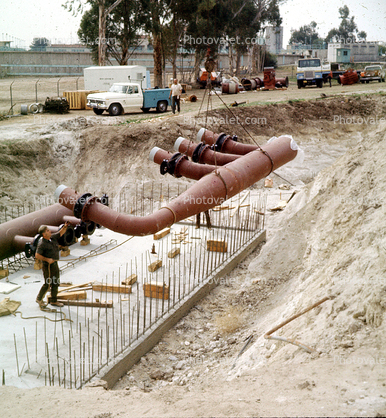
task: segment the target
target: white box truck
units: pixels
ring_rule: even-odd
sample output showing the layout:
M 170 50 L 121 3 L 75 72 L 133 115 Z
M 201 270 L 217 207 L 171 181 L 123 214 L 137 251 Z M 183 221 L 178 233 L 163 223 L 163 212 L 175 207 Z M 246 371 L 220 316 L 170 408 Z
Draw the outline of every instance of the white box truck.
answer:
M 150 79 L 149 72 L 146 71 L 146 67 L 137 65 L 128 65 L 124 66 L 97 66 L 89 67 L 84 69 L 84 80 L 85 90 L 90 90 L 109 91 L 110 87 L 115 83 L 125 83 L 129 82 L 140 83 L 144 88 L 150 86 Z

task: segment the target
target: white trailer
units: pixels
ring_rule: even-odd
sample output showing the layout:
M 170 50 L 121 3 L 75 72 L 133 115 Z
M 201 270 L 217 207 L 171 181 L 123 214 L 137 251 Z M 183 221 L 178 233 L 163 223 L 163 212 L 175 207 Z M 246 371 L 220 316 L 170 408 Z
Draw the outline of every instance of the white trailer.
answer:
M 90 90 L 109 91 L 110 87 L 115 83 L 136 82 L 142 84 L 143 88 L 144 88 L 150 85 L 149 72 L 146 71 L 146 67 L 135 65 L 127 65 L 125 66 L 97 66 L 89 67 L 84 69 L 84 80 L 85 90 Z

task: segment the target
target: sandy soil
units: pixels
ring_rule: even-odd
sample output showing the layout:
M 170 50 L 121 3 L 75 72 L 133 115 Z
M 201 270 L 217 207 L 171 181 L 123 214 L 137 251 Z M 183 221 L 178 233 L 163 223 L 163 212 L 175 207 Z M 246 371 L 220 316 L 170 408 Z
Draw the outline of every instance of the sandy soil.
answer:
M 0 387 L 2 416 L 9 417 L 28 417 L 63 416 L 90 417 L 153 416 L 384 416 L 386 412 L 386 362 L 384 313 L 386 306 L 384 198 L 386 194 L 386 169 L 384 158 L 386 149 L 385 122 L 378 119 L 386 116 L 386 99 L 384 94 L 345 96 L 306 101 L 286 100 L 286 103 L 233 108 L 234 115 L 240 118 L 265 117 L 267 122 L 251 124 L 248 128 L 251 138 L 229 120 L 225 110 L 215 109 L 209 113 L 212 129 L 238 134 L 246 143 L 255 140 L 262 144 L 273 135 L 292 134 L 306 153 L 303 167 L 285 167 L 278 173 L 294 185 L 289 189 L 299 191 L 282 212 L 269 212 L 267 216 L 268 239 L 266 244 L 241 264 L 228 276 L 179 323 L 111 390 L 95 387 L 74 391 L 48 388 L 25 390 L 8 387 Z M 9 121 L 2 125 L 3 138 L 0 156 L 1 202 L 3 206 L 51 193 L 59 183 L 65 183 L 81 191 L 100 192 L 134 188 L 135 182 L 159 179 L 158 169 L 147 160 L 147 154 L 154 145 L 170 150 L 179 134 L 192 139 L 203 122 L 183 118 L 194 115 L 194 111 L 175 117 L 164 116 L 139 123 L 121 123 L 127 115 L 118 119 L 89 117 L 61 118 L 52 124 L 17 126 Z M 310 354 L 297 346 L 263 338 L 267 331 L 326 296 L 331 299 L 277 331 L 275 335 L 299 340 L 316 350 Z M 274 176 L 274 189 L 264 189 L 273 203 L 278 200 L 283 179 Z M 354 117 L 369 121 L 361 124 L 341 123 Z M 334 116 L 340 117 L 340 123 L 334 123 Z

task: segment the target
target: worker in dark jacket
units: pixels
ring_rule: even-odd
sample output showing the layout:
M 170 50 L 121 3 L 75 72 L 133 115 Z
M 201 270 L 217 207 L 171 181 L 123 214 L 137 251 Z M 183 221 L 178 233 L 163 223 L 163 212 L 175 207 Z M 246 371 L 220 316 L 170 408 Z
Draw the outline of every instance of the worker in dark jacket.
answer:
M 40 226 L 38 231 L 42 238 L 39 242 L 36 251 L 35 258 L 42 261 L 42 267 L 44 279 L 45 282 L 41 288 L 36 300 L 36 301 L 42 309 L 47 305 L 43 301 L 44 296 L 51 286 L 51 293 L 50 304 L 54 306 L 62 307 L 63 303 L 57 301 L 58 288 L 60 283 L 59 276 L 59 267 L 57 262 L 59 259 L 59 247 L 58 240 L 66 231 L 69 224 L 67 221 L 62 228 L 56 233 L 52 234 L 48 227 L 45 225 Z

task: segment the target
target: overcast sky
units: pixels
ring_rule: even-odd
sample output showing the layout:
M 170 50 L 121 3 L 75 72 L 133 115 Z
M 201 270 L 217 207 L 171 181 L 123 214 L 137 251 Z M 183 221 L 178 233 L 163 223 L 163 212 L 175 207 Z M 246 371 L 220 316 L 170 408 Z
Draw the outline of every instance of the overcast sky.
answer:
M 40 0 L 27 0 L 7 1 L 3 0 L 1 5 L 0 20 L 0 40 L 13 40 L 12 46 L 29 47 L 34 37 L 46 37 L 53 43 L 71 43 L 77 41 L 77 33 L 81 16 L 75 17 L 60 5 L 65 2 L 60 0 L 52 2 Z M 317 30 L 320 36 L 325 37 L 331 28 L 338 27 L 340 23 L 338 9 L 346 3 L 350 10 L 350 16 L 354 16 L 359 30 L 367 31 L 367 41 L 386 41 L 386 0 L 350 0 L 334 2 L 334 1 L 287 0 L 284 4 L 280 6 L 281 15 L 283 19 L 284 37 L 284 47 L 286 46 L 290 37 L 290 30 L 308 24 L 314 20 L 318 25 Z

